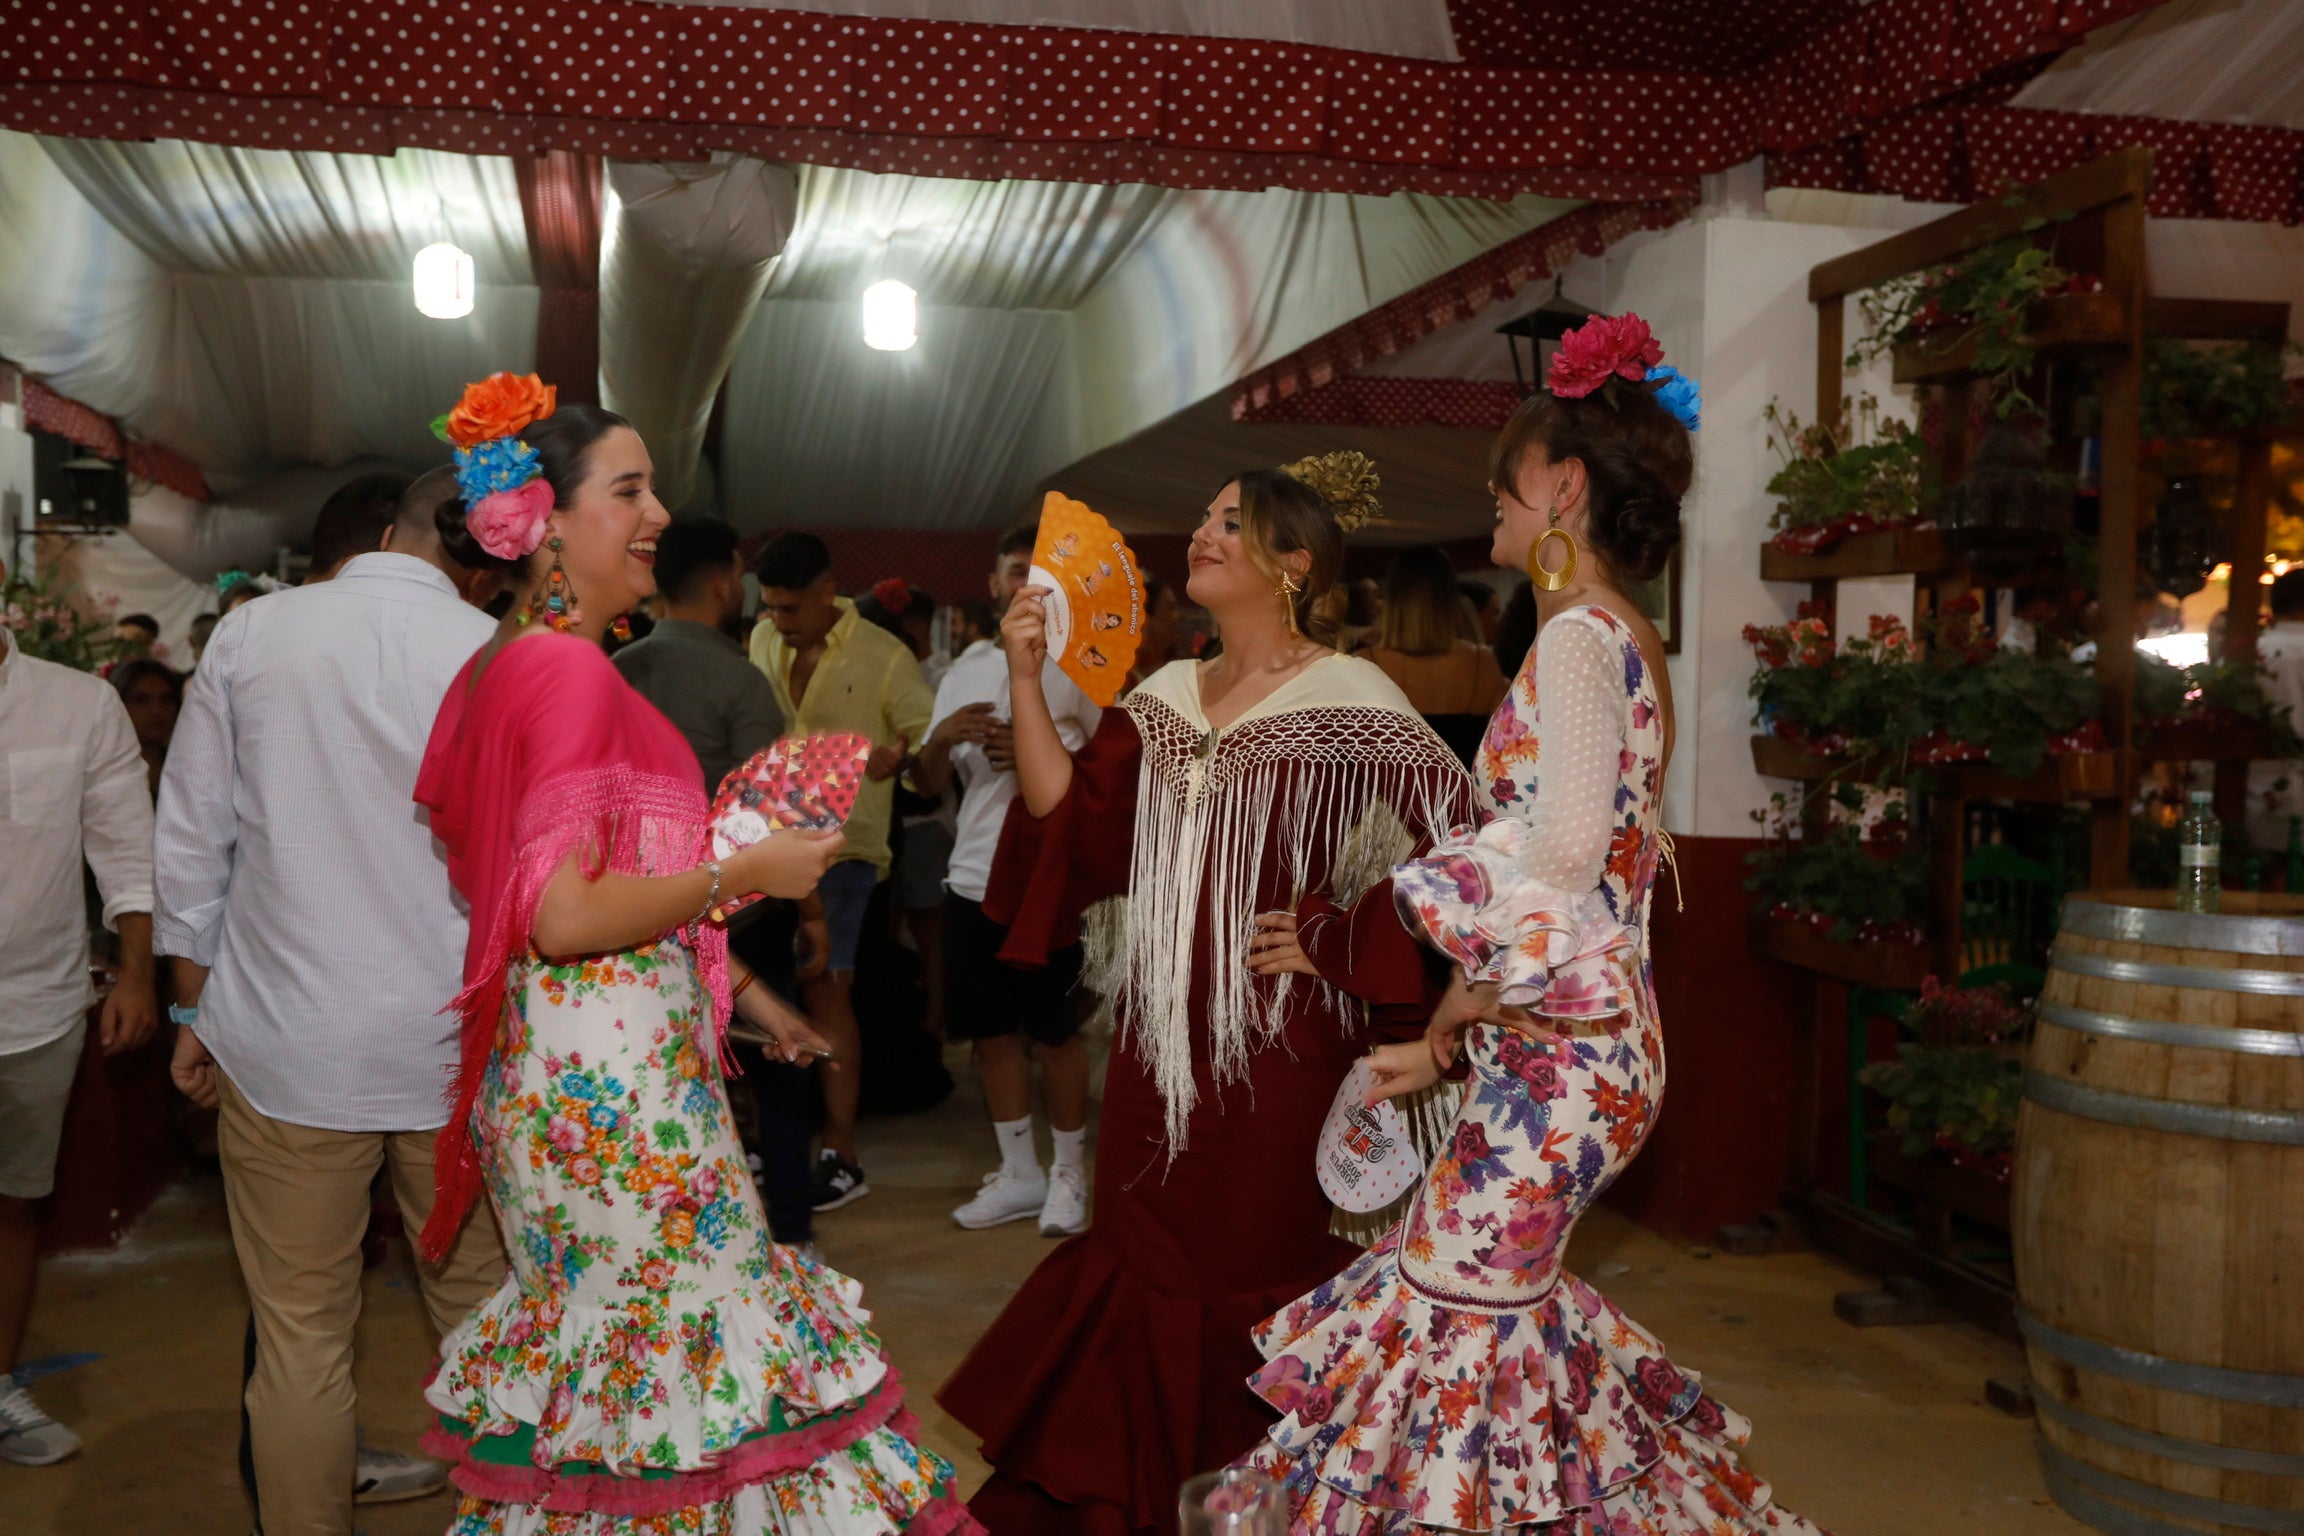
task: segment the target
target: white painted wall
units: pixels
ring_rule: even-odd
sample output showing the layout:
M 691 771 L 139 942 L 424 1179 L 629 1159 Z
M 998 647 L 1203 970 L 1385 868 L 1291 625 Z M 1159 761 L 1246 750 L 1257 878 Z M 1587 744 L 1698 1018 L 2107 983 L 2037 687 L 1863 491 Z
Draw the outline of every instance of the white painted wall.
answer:
M 1664 823 L 1674 833 L 1726 837 L 1756 835 L 1752 815 L 1778 786 L 1754 773 L 1750 761 L 1752 656 L 1740 635 L 1744 625 L 1785 622 L 1807 594 L 1804 586 L 1761 582 L 1758 557 L 1772 507 L 1762 488 L 1779 465 L 1766 446 L 1761 412 L 1776 397 L 1805 420 L 1814 417 L 1815 324 L 1804 281 L 1814 264 L 1873 242 L 1890 230 L 1772 221 L 1753 200 L 1734 199 L 1699 218 L 1604 258 L 1608 311 L 1635 310 L 1650 321 L 1669 358 L 1701 381 L 1704 405 L 1695 484 L 1687 501 L 1682 590 L 1682 651 L 1671 664 L 1680 735 L 1665 790 Z M 1869 612 L 1910 612 L 1909 578 L 1848 588 L 1843 595 L 1841 621 L 1859 633 Z M 1885 403 L 1893 399 L 1881 380 L 1869 380 Z

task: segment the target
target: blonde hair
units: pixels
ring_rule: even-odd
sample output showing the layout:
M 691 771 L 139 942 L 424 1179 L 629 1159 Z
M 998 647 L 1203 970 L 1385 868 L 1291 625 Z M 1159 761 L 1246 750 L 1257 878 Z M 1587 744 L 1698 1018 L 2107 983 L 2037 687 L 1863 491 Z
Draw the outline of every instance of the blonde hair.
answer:
M 1451 651 L 1463 634 L 1464 601 L 1453 565 L 1436 545 L 1422 545 L 1403 550 L 1396 556 L 1381 583 L 1383 602 L 1378 628 L 1378 644 L 1384 649 L 1412 656 L 1442 655 Z
M 1240 489 L 1240 519 L 1244 546 L 1253 566 L 1279 591 L 1283 585 L 1283 555 L 1300 552 L 1310 556 L 1310 569 L 1298 578 L 1293 602 L 1295 630 L 1318 644 L 1335 647 L 1340 633 L 1330 608 L 1320 600 L 1334 587 L 1342 566 L 1344 534 L 1327 503 L 1313 488 L 1278 469 L 1252 469 L 1235 476 Z

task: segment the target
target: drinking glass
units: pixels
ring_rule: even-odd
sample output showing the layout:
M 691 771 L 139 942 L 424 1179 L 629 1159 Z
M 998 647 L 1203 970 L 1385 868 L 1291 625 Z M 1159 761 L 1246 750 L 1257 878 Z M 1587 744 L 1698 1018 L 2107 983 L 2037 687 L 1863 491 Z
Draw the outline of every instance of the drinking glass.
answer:
M 1234 1468 L 1196 1476 L 1184 1483 L 1179 1496 L 1179 1523 L 1181 1536 L 1286 1536 L 1287 1521 L 1281 1487 L 1265 1474 L 1252 1469 Z

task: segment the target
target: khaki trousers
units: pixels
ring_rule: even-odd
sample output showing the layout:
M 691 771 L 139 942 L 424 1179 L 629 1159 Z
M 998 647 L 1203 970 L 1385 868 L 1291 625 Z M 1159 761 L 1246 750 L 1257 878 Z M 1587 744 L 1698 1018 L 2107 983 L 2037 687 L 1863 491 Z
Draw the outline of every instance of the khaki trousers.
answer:
M 370 1187 L 379 1168 L 386 1167 L 410 1237 L 420 1231 L 433 1203 L 434 1132 L 338 1132 L 295 1125 L 264 1116 L 219 1072 L 221 1099 L 218 1140 L 234 1243 L 254 1318 L 258 1360 L 245 1394 L 265 1536 L 350 1536 L 356 1459 L 354 1333 L 362 1302 L 362 1242 L 371 1209 Z M 433 1328 L 443 1335 L 496 1288 L 506 1263 L 492 1211 L 482 1202 L 441 1268 L 418 1264 L 420 1290 Z

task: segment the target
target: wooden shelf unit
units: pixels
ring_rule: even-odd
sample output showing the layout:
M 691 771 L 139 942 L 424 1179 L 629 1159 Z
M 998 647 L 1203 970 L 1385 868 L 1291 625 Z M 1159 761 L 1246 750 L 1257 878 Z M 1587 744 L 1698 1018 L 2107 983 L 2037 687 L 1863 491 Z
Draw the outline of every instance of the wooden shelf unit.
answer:
M 1929 945 L 1834 941 L 1810 922 L 1753 914 L 1750 939 L 1752 950 L 1803 970 L 1844 983 L 1881 990 L 1916 990 L 1933 969 L 1933 957 Z
M 2087 884 L 2100 889 L 2127 884 L 2131 804 L 2142 763 L 2183 757 L 2216 760 L 2219 810 L 2229 822 L 2243 816 L 2246 759 L 2263 754 L 2262 733 L 2186 726 L 2140 728 L 2133 718 L 2134 612 L 2142 469 L 2141 417 L 2144 344 L 2150 338 L 2282 343 L 2288 333 L 2287 305 L 2155 297 L 2146 292 L 2145 203 L 2153 178 L 2153 151 L 2138 146 L 2080 165 L 2011 196 L 1977 204 L 1813 268 L 1808 293 L 1817 313 L 1816 422 L 1840 424 L 1849 295 L 2052 225 L 2071 237 L 2072 266 L 2097 280 L 2098 291 L 2040 301 L 2029 317 L 2027 340 L 2044 361 L 2087 355 L 2095 365 L 2100 406 L 2097 671 L 2108 750 L 2053 758 L 2021 780 L 1975 764 L 1934 765 L 1925 823 L 1933 880 L 1923 974 L 1958 975 L 1966 800 L 2087 801 L 2091 805 Z M 1846 1029 L 1852 1055 L 1862 1039 L 1843 987 L 1897 990 L 1917 986 L 1912 957 L 1852 956 L 1801 924 L 1755 920 L 1752 947 L 1814 976 L 1812 1004 L 1802 1024 L 1786 1208 L 1800 1216 L 1813 1242 L 1860 1265 L 1922 1280 L 1945 1306 L 2002 1333 L 2012 1333 L 2012 1285 L 2002 1267 L 1957 1257 L 1949 1246 L 1952 1215 L 2006 1227 L 2003 1195 L 1915 1160 L 1880 1158 L 1880 1183 L 1905 1189 L 1919 1204 L 1914 1224 L 1895 1223 L 1830 1192 L 1819 1178 L 1824 1042 Z M 1805 582 L 1829 617 L 1840 579 L 1909 573 L 1934 605 L 1978 584 L 1956 540 L 1933 530 L 1888 530 L 1854 537 L 1822 554 L 1802 556 L 1763 546 L 1763 579 Z M 1895 379 L 1948 395 L 1938 469 L 1945 485 L 1965 475 L 1973 344 L 1956 336 L 1937 353 L 1926 338 L 1894 355 Z M 2298 432 L 2242 433 L 2233 529 L 2233 570 L 2251 575 L 2263 567 L 2272 441 Z M 1870 779 L 1883 766 L 1826 759 L 1778 738 L 1754 737 L 1752 751 L 1759 772 L 1810 786 L 1834 778 Z M 2257 585 L 2243 577 L 2227 620 L 2226 657 L 2253 660 L 2258 623 Z M 1824 826 L 1826 796 L 1803 793 L 1802 818 L 1814 830 Z

